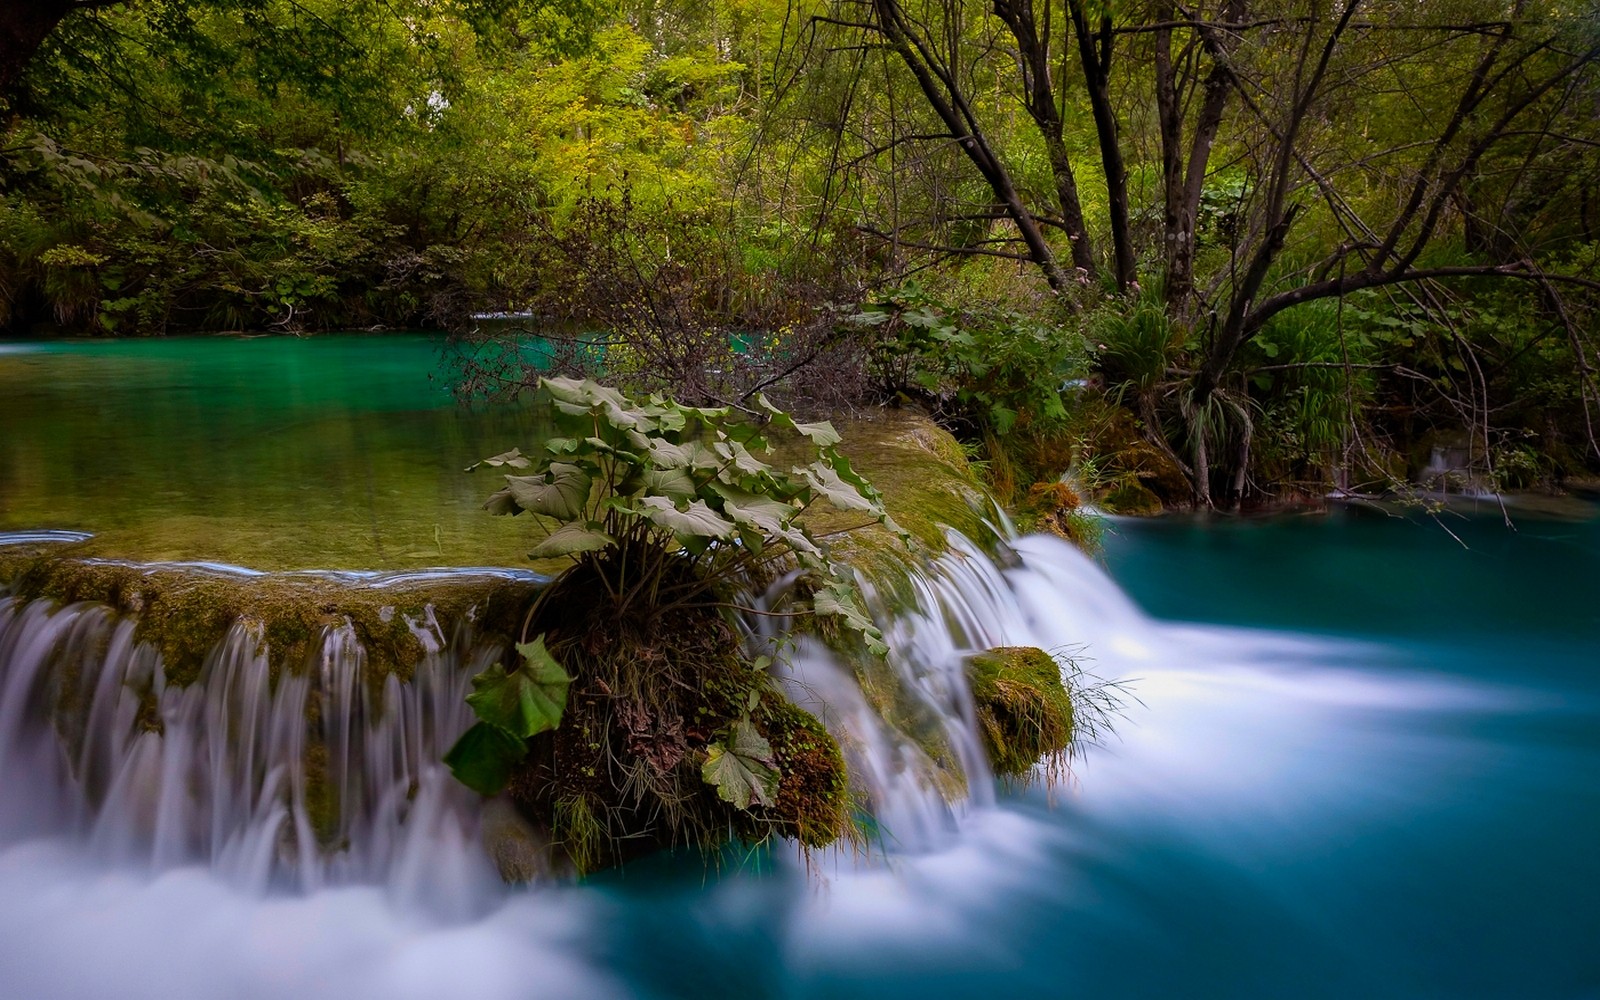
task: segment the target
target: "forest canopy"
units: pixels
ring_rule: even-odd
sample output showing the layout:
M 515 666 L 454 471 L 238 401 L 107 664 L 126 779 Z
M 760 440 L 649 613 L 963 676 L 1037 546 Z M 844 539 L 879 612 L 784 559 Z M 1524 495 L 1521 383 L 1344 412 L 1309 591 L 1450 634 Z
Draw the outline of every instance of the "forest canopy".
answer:
M 1471 478 L 1499 489 L 1579 481 L 1599 465 L 1596 297 L 1600 284 L 1600 11 L 1564 2 L 933 0 L 547 0 L 143 0 L 125 3 L 12 3 L 0 17 L 0 322 L 8 332 L 131 335 L 253 329 L 447 328 L 468 334 L 485 314 L 526 314 L 552 342 L 542 364 L 736 405 L 762 392 L 825 408 L 879 398 L 919 401 L 987 452 L 1001 491 L 1069 470 L 1129 502 L 1222 504 L 1337 487 L 1375 491 L 1418 479 L 1446 453 Z M 479 389 L 523 384 L 522 357 L 485 348 L 473 372 Z

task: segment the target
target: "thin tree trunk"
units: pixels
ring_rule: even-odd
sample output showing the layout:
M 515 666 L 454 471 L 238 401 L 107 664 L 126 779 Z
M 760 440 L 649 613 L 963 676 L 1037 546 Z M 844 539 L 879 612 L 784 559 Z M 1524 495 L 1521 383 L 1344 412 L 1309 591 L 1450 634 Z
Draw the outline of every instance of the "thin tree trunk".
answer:
M 1057 200 L 1064 228 L 1071 243 L 1073 263 L 1087 277 L 1095 277 L 1097 269 L 1091 241 L 1087 231 L 1074 172 L 1064 140 L 1064 127 L 1051 76 L 1048 25 L 1040 32 L 1031 0 L 995 0 L 994 11 L 1010 30 L 1018 46 L 1018 64 L 1024 76 L 1024 105 L 1035 123 L 1045 147 L 1056 189 Z
M 1108 15 L 1101 17 L 1097 28 L 1090 28 L 1085 0 L 1068 0 L 1068 8 L 1081 59 L 1104 171 L 1106 178 L 1116 277 L 1119 289 L 1128 291 L 1137 278 L 1128 204 L 1127 176 L 1109 84 L 1114 38 L 1112 20 Z
M 1191 320 L 1194 312 L 1194 266 L 1198 217 L 1212 147 L 1223 119 L 1232 85 L 1225 57 L 1235 44 L 1233 34 L 1210 27 L 1198 28 L 1204 49 L 1212 55 L 1213 66 L 1205 81 L 1200 107 L 1186 151 L 1183 142 L 1182 92 L 1172 64 L 1172 29 L 1165 25 L 1155 33 L 1156 98 L 1161 141 L 1164 188 L 1164 247 L 1166 262 L 1166 298 L 1169 314 L 1183 322 Z M 1228 0 L 1219 15 L 1224 23 L 1237 23 L 1247 14 L 1245 0 Z M 1159 24 L 1166 25 L 1174 20 L 1174 5 L 1164 3 L 1154 12 Z
M 1049 285 L 1069 303 L 1073 300 L 1065 294 L 1073 286 L 1046 240 L 1036 219 L 1024 204 L 1009 173 L 984 134 L 954 76 L 953 67 L 938 60 L 929 42 L 919 35 L 896 0 L 873 0 L 876 26 L 912 74 L 927 101 L 958 142 L 962 150 L 979 171 L 1019 231 L 1032 261 L 1041 268 Z

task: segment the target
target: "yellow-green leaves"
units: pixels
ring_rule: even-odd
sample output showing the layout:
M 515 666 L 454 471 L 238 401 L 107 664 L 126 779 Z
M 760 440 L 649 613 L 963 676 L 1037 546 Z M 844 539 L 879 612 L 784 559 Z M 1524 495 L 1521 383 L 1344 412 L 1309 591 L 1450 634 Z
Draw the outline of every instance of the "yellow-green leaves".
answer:
M 741 717 L 721 742 L 712 744 L 702 770 L 702 779 L 717 789 L 719 797 L 740 809 L 749 809 L 752 803 L 768 807 L 776 804 L 779 781 L 774 752 L 769 742 L 757 732 L 748 717 Z

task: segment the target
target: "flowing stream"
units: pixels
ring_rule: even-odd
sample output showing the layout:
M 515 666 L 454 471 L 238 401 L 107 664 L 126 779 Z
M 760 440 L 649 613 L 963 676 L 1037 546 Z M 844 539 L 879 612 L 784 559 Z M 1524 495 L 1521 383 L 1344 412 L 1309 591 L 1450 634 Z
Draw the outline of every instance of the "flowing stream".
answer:
M 950 803 L 913 747 L 871 714 L 826 655 L 800 645 L 786 681 L 847 738 L 855 775 L 870 791 L 879 828 L 871 844 L 803 857 L 790 848 L 727 852 L 713 871 L 694 859 L 660 856 L 578 884 L 502 887 L 478 847 L 479 807 L 439 771 L 438 753 L 466 723 L 461 687 L 488 648 L 420 622 L 431 650 L 412 680 L 375 690 L 354 682 L 364 652 L 338 627 L 326 632 L 315 679 L 275 674 L 257 636 L 239 627 L 220 637 L 197 686 L 166 687 L 156 653 L 132 642 L 132 623 L 98 607 L 0 601 L 0 994 L 9 997 L 509 997 L 1600 997 L 1600 521 L 1520 519 L 1510 532 L 1496 513 L 1447 521 L 1458 541 L 1426 518 L 1348 510 L 1317 518 L 1114 525 L 1104 567 L 1051 538 L 1022 538 L 997 562 L 962 544 L 917 579 L 918 604 L 887 624 L 901 677 L 949 734 L 974 794 Z M 998 643 L 1051 648 L 1128 692 L 1113 734 L 1079 760 L 1066 784 L 996 789 L 974 757 L 961 654 Z M 336 783 L 335 853 L 302 850 L 320 816 L 298 760 L 312 736 L 327 746 Z M 308 721 L 303 704 L 312 683 L 337 707 Z M 34 495 L 0 481 L 15 522 Z M 74 516 L 9 526 L 94 530 Z M 44 723 L 52 697 L 70 722 Z

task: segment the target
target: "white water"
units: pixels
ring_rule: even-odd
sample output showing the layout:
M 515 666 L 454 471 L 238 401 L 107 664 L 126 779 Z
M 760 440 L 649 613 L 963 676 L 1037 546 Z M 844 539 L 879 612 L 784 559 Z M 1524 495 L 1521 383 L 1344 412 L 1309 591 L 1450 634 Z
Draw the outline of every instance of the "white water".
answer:
M 492 997 L 651 995 L 649 983 L 617 971 L 616 929 L 641 918 L 639 906 L 609 890 L 558 885 L 513 892 L 498 885 L 477 844 L 476 802 L 436 762 L 468 722 L 464 684 L 495 651 L 441 636 L 409 685 L 391 679 L 379 694 L 358 683 L 362 654 L 345 628 L 329 631 L 317 672 L 277 677 L 250 631 L 236 627 L 208 660 L 202 682 L 189 690 L 165 687 L 157 654 L 131 643 L 132 624 L 95 607 L 0 602 L 0 965 L 13 997 Z M 1262 812 L 1316 813 L 1332 799 L 1353 831 L 1390 805 L 1360 794 L 1350 811 L 1350 791 L 1385 755 L 1435 752 L 1433 745 L 1377 732 L 1332 745 L 1329 719 L 1353 712 L 1504 708 L 1508 692 L 1417 675 L 1376 681 L 1360 669 L 1363 647 L 1238 630 L 1160 625 L 1144 617 L 1099 568 L 1063 543 L 1036 537 L 1017 542 L 1015 563 L 1003 569 L 963 543 L 915 584 L 923 605 L 886 628 L 901 679 L 947 736 L 975 794 L 950 804 L 924 754 L 870 711 L 859 691 L 820 648 L 800 647 L 785 682 L 838 732 L 890 852 L 832 851 L 769 879 L 722 878 L 690 899 L 682 918 L 697 935 L 734 935 L 793 977 L 823 977 L 825 969 L 880 968 L 902 953 L 925 970 L 1004 961 L 1006 944 L 994 930 L 1014 905 L 1046 896 L 1089 909 L 1058 859 L 1097 851 L 1066 827 L 993 804 L 960 665 L 964 653 L 994 645 L 1034 645 L 1078 656 L 1103 677 L 1128 679 L 1143 703 L 1131 705 L 1120 737 L 1089 763 L 1092 798 L 1064 788 L 1060 805 L 1092 824 L 1136 810 L 1163 824 L 1212 824 L 1217 843 L 1294 852 L 1282 833 L 1303 817 L 1278 815 L 1262 832 Z M 315 850 L 302 760 L 308 740 L 325 744 L 342 809 L 332 855 Z M 69 760 L 44 708 L 60 695 L 51 667 L 76 662 L 84 739 Z M 160 735 L 140 725 L 140 698 L 159 705 Z M 322 697 L 321 726 L 306 724 L 307 698 Z M 1066 881 L 1042 885 L 1037 873 L 1052 870 Z M 1292 682 L 1277 664 L 1298 663 Z

